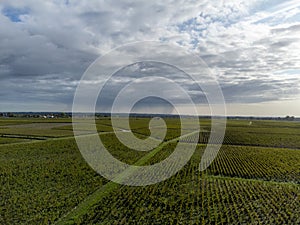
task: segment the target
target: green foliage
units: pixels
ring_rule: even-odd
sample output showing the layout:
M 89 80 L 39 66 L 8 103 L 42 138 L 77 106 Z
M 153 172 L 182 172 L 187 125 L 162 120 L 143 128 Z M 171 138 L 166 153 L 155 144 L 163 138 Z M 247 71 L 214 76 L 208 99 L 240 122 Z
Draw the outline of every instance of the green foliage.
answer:
M 0 204 L 0 224 L 53 224 L 66 215 L 70 215 L 74 219 L 72 223 L 83 224 L 299 224 L 300 206 L 300 123 L 281 121 L 248 121 L 228 120 L 224 144 L 217 157 L 205 172 L 197 170 L 210 133 L 210 120 L 201 120 L 201 132 L 198 146 L 189 163 L 172 177 L 158 184 L 142 187 L 131 187 L 115 184 L 105 179 L 92 170 L 82 157 L 72 136 L 71 119 L 0 119 L 0 134 L 6 136 L 0 138 Z M 110 118 L 98 118 L 96 124 L 101 140 L 114 157 L 129 164 L 147 165 L 154 164 L 165 159 L 173 152 L 180 134 L 180 120 L 172 118 L 165 119 L 168 128 L 166 137 L 161 147 L 149 152 L 142 152 L 127 148 L 120 142 L 112 131 Z M 130 125 L 136 136 L 143 139 L 149 136 L 149 118 L 131 118 Z M 77 212 L 73 209 L 81 205 L 84 209 L 83 213 L 75 215 L 69 212 Z M 182 139 L 187 149 L 193 138 L 189 136 Z M 23 138 L 46 138 L 50 140 L 31 141 Z M 120 131 L 124 126 L 124 118 L 120 118 Z M 84 131 L 88 134 L 91 130 L 87 127 Z M 126 132 L 120 134 L 127 136 Z
M 8 144 L 13 143 L 26 142 L 31 140 L 29 139 L 15 138 L 11 138 L 1 137 L 0 135 L 0 144 Z
M 14 137 L 18 136 L 21 138 L 32 138 L 37 137 L 35 138 L 41 137 L 45 138 L 54 137 L 61 137 L 72 136 L 74 131 L 70 130 L 59 130 L 60 126 L 65 126 L 71 123 L 66 123 L 67 119 L 53 119 L 50 123 L 50 121 L 46 119 L 43 121 L 39 119 L 34 119 L 20 120 L 20 124 L 17 124 L 17 119 L 13 119 L 15 120 L 0 120 L 0 135 L 8 137 L 10 135 Z
M 105 181 L 93 171 L 88 166 L 82 158 L 76 147 L 74 139 L 69 140 L 47 141 L 36 143 L 24 143 L 21 145 L 10 145 L 0 146 L 0 174 L 1 180 L 0 191 L 1 195 L 0 208 L 1 215 L 0 220 L 0 224 L 19 224 L 23 223 L 32 224 L 39 224 L 50 223 L 74 207 L 89 194 L 98 188 Z
M 300 150 L 255 147 L 243 146 L 223 146 L 220 151 L 217 157 L 208 169 L 208 173 L 214 175 L 219 175 L 233 177 L 238 177 L 250 179 L 259 179 L 283 182 L 292 182 L 300 184 Z
M 86 213 L 84 217 L 81 221 L 81 224 L 119 224 L 123 223 L 128 224 L 132 223 L 145 224 L 171 224 L 175 223 L 184 224 L 260 224 L 297 224 L 299 221 L 300 194 L 300 189 L 299 185 L 289 183 L 275 182 L 269 182 L 252 179 L 236 178 L 220 176 L 211 176 L 209 172 L 202 172 L 198 171 L 199 160 L 205 146 L 198 148 L 190 163 L 173 177 L 161 183 L 144 187 L 134 187 L 122 186 L 110 194 L 104 197 Z M 161 151 L 169 155 L 170 144 Z M 160 154 L 150 160 L 161 161 Z

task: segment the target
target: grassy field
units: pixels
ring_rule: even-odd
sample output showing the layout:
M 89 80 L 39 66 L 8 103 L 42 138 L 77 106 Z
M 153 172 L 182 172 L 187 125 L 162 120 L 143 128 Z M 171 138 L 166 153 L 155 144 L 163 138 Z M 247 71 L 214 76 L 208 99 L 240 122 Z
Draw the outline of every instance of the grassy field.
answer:
M 217 157 L 206 171 L 200 172 L 198 168 L 210 131 L 210 120 L 201 120 L 201 130 L 199 142 L 196 151 L 187 165 L 172 177 L 160 183 L 143 187 L 134 187 L 117 184 L 105 179 L 90 168 L 81 155 L 74 140 L 71 119 L 0 119 L 0 224 L 300 224 L 300 122 L 259 121 L 229 120 L 223 145 Z M 149 152 L 142 152 L 127 148 L 118 141 L 116 135 L 112 133 L 110 118 L 101 118 L 96 120 L 99 136 L 112 155 L 120 160 L 129 164 L 142 165 L 154 164 L 165 159 L 173 152 L 180 134 L 180 124 L 178 119 L 166 119 L 167 135 L 159 147 Z M 130 122 L 131 129 L 138 138 L 145 139 L 150 133 L 148 126 L 150 118 L 132 118 Z M 88 127 L 83 131 L 87 136 L 91 132 Z M 122 118 L 120 118 L 120 130 L 124 129 Z M 122 135 L 127 136 L 126 131 Z M 186 143 L 186 149 L 190 144 Z

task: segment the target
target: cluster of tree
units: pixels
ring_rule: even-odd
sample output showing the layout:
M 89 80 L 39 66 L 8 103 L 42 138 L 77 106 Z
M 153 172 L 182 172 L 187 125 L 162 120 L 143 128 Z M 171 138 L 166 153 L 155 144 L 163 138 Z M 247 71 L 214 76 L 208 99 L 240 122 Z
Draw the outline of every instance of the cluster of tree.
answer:
M 295 118 L 294 116 L 278 117 L 260 117 L 248 116 L 250 117 L 244 116 L 228 116 L 227 119 L 245 120 L 275 120 L 292 121 L 299 120 L 299 118 Z
M 293 116 L 286 116 L 284 119 L 284 120 L 293 121 L 295 120 L 295 117 Z

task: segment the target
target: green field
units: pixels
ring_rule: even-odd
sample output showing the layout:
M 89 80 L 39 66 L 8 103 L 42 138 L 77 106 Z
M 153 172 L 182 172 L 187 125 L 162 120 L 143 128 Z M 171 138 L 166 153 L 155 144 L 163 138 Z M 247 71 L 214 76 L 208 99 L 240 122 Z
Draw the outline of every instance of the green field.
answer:
M 172 177 L 160 183 L 142 187 L 127 186 L 114 183 L 102 177 L 89 167 L 78 149 L 74 138 L 70 119 L 0 119 L 0 224 L 300 224 L 300 122 L 260 121 L 228 120 L 224 143 L 217 157 L 206 171 L 199 171 L 199 164 L 210 133 L 210 120 L 200 120 L 201 130 L 196 151 L 186 166 Z M 167 134 L 161 145 L 149 152 L 143 152 L 130 149 L 120 143 L 112 131 L 110 118 L 100 118 L 95 121 L 99 136 L 112 155 L 123 162 L 135 165 L 151 165 L 166 159 L 173 151 L 180 136 L 180 120 L 166 118 Z M 137 137 L 144 139 L 149 136 L 149 118 L 132 118 L 130 122 L 131 129 Z M 119 132 L 126 137 L 127 133 L 122 131 L 124 121 L 120 118 Z M 92 132 L 88 126 L 83 128 L 83 135 L 89 136 Z M 189 138 L 185 138 L 185 146 L 189 148 Z

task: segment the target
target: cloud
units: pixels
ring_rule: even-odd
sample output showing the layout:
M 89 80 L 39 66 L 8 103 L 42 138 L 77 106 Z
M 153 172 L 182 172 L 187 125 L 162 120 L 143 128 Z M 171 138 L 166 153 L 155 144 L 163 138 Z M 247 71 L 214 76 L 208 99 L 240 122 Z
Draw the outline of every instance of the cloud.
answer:
M 129 42 L 148 40 L 159 40 L 184 47 L 202 58 L 216 75 L 224 92 L 225 98 L 229 103 L 249 103 L 298 98 L 299 94 L 300 75 L 297 71 L 291 74 L 289 70 L 296 71 L 300 68 L 300 5 L 297 0 L 285 1 L 258 0 L 244 1 L 196 1 L 192 0 L 142 1 L 35 1 L 31 0 L 25 1 L 18 0 L 0 2 L 0 80 L 0 111 L 5 111 L 9 105 L 28 101 L 38 109 L 38 104 L 47 102 L 47 110 L 51 107 L 55 110 L 66 109 L 70 110 L 75 89 L 82 74 L 97 57 L 106 53 L 111 49 Z M 180 82 L 196 98 L 202 99 L 189 81 L 173 74 L 171 78 Z M 116 88 L 131 80 L 126 75 L 115 78 L 111 85 Z M 158 73 L 153 65 L 149 64 L 139 69 L 145 73 Z M 59 105 L 60 109 L 55 109 Z

